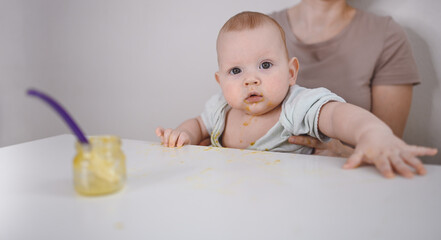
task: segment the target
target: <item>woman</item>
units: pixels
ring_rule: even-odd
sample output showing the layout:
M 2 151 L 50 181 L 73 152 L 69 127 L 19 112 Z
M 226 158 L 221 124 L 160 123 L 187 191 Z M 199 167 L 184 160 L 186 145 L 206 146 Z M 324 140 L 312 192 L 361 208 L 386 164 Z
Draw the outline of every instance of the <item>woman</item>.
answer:
M 301 66 L 297 83 L 305 87 L 325 87 L 341 96 L 348 102 L 367 109 L 391 127 L 393 131 L 398 137 L 402 137 L 410 108 L 412 97 L 412 87 L 420 82 L 416 67 L 406 35 L 402 28 L 389 17 L 384 17 L 361 11 L 350 6 L 343 0 L 303 0 L 298 5 L 270 14 L 284 28 L 286 35 L 286 41 L 290 57 L 298 57 Z M 321 143 L 317 140 L 306 136 L 294 136 L 289 139 L 291 143 L 309 146 L 316 148 L 316 154 L 348 157 L 353 149 L 336 140 L 326 143 Z

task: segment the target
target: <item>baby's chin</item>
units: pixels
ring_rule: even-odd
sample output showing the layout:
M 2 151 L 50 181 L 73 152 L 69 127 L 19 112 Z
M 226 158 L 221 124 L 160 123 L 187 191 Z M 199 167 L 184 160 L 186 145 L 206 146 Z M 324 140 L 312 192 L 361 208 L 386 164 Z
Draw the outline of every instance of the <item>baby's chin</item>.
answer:
M 246 114 L 254 116 L 259 116 L 267 114 L 277 109 L 277 106 L 268 105 L 267 103 L 260 103 L 258 104 L 247 104 L 243 110 Z

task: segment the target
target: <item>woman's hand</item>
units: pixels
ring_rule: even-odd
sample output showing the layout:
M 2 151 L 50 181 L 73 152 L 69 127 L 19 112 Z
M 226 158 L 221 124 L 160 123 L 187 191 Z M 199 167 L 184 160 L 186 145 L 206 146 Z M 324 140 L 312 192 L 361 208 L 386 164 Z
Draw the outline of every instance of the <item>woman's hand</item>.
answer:
M 347 158 L 353 153 L 354 149 L 350 147 L 345 145 L 340 141 L 336 139 L 332 139 L 331 141 L 325 143 L 321 142 L 317 139 L 309 136 L 291 136 L 288 140 L 290 143 L 304 146 L 316 149 L 315 150 L 313 155 L 332 156 L 339 157 L 343 157 Z

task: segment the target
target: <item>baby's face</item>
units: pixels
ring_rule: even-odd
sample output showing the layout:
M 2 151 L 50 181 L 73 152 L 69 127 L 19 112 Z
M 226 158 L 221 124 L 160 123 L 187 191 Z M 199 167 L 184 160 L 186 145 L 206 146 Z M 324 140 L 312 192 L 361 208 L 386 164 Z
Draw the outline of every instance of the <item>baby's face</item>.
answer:
M 269 112 L 274 109 L 278 108 L 283 101 L 291 85 L 295 83 L 296 69 L 289 63 L 284 44 L 279 31 L 276 27 L 270 24 L 265 24 L 259 28 L 237 31 L 224 32 L 219 36 L 218 43 L 218 56 L 219 70 L 216 74 L 216 79 L 222 88 L 223 94 L 229 105 L 233 108 L 241 110 L 251 115 L 261 115 Z

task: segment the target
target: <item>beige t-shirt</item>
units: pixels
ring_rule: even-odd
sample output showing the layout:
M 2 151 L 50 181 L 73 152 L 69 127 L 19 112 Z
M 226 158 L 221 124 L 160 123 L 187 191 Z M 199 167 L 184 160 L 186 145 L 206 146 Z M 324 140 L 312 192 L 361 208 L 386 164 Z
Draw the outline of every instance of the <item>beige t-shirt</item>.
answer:
M 289 56 L 298 58 L 300 67 L 297 84 L 309 88 L 324 87 L 344 98 L 347 102 L 357 105 L 371 111 L 371 85 L 416 84 L 420 82 L 416 65 L 404 30 L 390 17 L 379 16 L 358 10 L 350 24 L 334 37 L 326 41 L 312 44 L 306 44 L 299 41 L 292 32 L 288 18 L 287 9 L 270 14 L 281 26 L 286 34 L 286 39 Z

